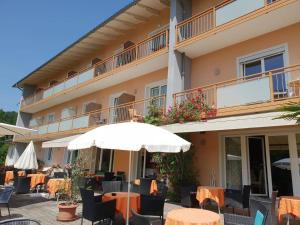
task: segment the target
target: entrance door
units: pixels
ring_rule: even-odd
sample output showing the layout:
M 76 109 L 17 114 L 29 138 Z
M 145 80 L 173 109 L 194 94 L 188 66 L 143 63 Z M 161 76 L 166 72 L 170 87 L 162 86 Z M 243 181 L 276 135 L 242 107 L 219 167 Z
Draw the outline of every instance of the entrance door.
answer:
M 289 148 L 289 144 L 288 135 L 279 135 L 275 136 L 268 136 L 270 165 L 272 184 L 272 190 L 278 190 L 278 196 L 285 195 L 293 195 L 293 189 L 292 180 L 291 167 L 287 162 L 291 161 Z
M 265 145 L 264 136 L 248 136 L 247 139 L 248 154 L 249 176 L 251 188 L 251 193 L 255 195 L 267 195 L 267 181 L 266 168 L 265 149 Z

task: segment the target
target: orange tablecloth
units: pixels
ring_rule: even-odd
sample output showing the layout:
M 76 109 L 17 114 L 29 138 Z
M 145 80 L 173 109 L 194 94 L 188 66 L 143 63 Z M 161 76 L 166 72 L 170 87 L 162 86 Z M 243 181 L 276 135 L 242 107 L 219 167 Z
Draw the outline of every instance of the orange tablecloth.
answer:
M 154 194 L 158 192 L 157 181 L 156 180 L 152 180 L 150 190 L 150 194 Z M 140 179 L 136 179 L 135 181 L 134 179 L 134 184 L 138 185 L 139 187 L 140 183 Z
M 220 207 L 224 206 L 224 191 L 225 189 L 221 187 L 200 186 L 199 186 L 197 189 L 196 199 L 198 200 L 200 204 L 203 204 L 204 200 L 207 199 L 211 199 L 215 201 L 218 205 Z
M 6 171 L 5 178 L 5 182 L 6 184 L 13 180 L 14 178 L 14 176 L 13 171 Z
M 211 211 L 201 209 L 183 208 L 184 209 L 179 209 L 173 210 L 168 213 L 166 218 L 165 225 L 221 225 L 220 217 L 218 214 Z
M 60 189 L 64 187 L 66 191 L 69 191 L 71 184 L 71 183 L 69 179 L 66 180 L 62 178 L 56 178 L 58 179 L 54 178 L 56 179 L 50 179 L 47 184 L 47 189 L 50 195 L 55 195 L 56 192 Z
M 26 176 L 26 172 L 24 171 L 18 171 L 18 176 Z
M 31 186 L 30 184 L 31 189 L 35 188 L 36 186 L 36 185 L 40 184 L 44 184 L 45 182 L 46 175 L 44 174 L 29 174 L 28 177 L 31 177 Z
M 300 219 L 300 197 L 292 196 L 281 196 L 280 198 L 278 212 L 278 218 L 279 222 L 282 222 L 283 217 L 285 214 L 289 214 L 295 217 L 299 217 Z
M 126 192 L 116 192 L 116 196 L 112 196 L 112 193 L 107 193 L 103 195 L 102 199 L 103 201 L 107 201 L 111 200 L 116 199 L 116 210 L 121 213 L 126 220 L 127 210 L 127 203 L 128 193 Z M 136 193 L 130 193 L 130 208 L 136 210 L 134 211 L 139 211 L 140 207 L 140 195 Z

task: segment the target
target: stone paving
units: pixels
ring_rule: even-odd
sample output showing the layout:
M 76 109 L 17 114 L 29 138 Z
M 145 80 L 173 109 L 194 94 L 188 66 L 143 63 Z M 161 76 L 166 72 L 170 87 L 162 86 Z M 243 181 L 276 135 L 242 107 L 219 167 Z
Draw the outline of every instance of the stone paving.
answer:
M 40 221 L 42 225 L 63 224 L 73 225 L 77 225 L 81 224 L 81 218 L 73 222 L 64 223 L 56 221 L 56 216 L 58 211 L 57 206 L 57 201 L 46 198 L 48 197 L 43 197 L 39 194 L 27 194 L 25 195 L 13 195 L 10 202 L 11 218 L 29 218 L 34 219 Z M 1 207 L 1 215 L 0 220 L 10 219 L 7 209 L 5 207 Z M 180 208 L 180 206 L 172 204 L 166 203 L 165 206 L 165 215 L 172 209 Z M 77 210 L 77 215 L 81 217 L 81 203 Z M 84 220 L 84 224 L 90 224 L 92 223 Z

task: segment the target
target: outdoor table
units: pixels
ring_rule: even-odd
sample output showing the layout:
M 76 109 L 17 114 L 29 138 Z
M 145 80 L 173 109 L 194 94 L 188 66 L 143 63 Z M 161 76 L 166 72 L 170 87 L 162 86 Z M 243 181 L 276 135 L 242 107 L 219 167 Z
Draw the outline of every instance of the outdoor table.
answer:
M 292 196 L 281 196 L 279 202 L 278 213 L 278 217 L 279 223 L 281 223 L 284 215 L 288 214 L 294 216 L 292 217 L 296 217 L 300 218 L 300 197 Z
M 154 194 L 158 192 L 157 182 L 156 180 L 152 180 L 150 190 L 150 194 Z M 134 182 L 134 184 L 139 186 L 140 184 L 140 179 L 135 179 Z
M 55 195 L 56 192 L 62 188 L 65 188 L 66 191 L 69 191 L 70 189 L 71 183 L 70 179 L 65 180 L 64 178 L 53 178 L 55 179 L 50 179 L 47 184 L 47 189 L 50 195 Z
M 5 183 L 7 184 L 14 179 L 14 176 L 13 171 L 6 171 L 5 178 Z
M 220 207 L 224 206 L 224 193 L 225 189 L 222 187 L 203 186 L 199 186 L 197 189 L 196 199 L 199 201 L 200 206 L 203 206 L 205 200 L 208 199 L 214 200 L 217 203 L 219 211 L 220 211 Z
M 26 172 L 24 171 L 18 171 L 18 176 L 26 176 Z
M 107 193 L 103 195 L 102 199 L 103 201 L 107 201 L 111 200 L 116 199 L 116 211 L 122 213 L 124 219 L 128 218 L 127 217 L 127 205 L 128 193 L 126 192 L 114 192 L 117 194 L 114 196 L 113 197 L 112 193 Z M 132 209 L 136 211 L 139 211 L 140 207 L 140 194 L 134 193 L 130 193 L 130 209 Z M 130 214 L 131 216 L 131 213 Z
M 29 174 L 28 177 L 31 177 L 31 181 L 30 188 L 33 189 L 39 184 L 44 184 L 45 182 L 46 175 L 44 174 Z
M 168 213 L 166 218 L 165 225 L 221 225 L 221 222 L 220 217 L 218 214 L 211 211 L 201 209 L 187 208 L 183 208 L 181 209 L 177 209 L 173 210 Z

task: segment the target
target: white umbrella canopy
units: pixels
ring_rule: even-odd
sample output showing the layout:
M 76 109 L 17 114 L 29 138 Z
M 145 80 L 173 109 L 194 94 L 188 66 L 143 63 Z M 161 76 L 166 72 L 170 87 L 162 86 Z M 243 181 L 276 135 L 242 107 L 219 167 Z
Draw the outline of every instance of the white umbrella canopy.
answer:
M 120 123 L 107 125 L 96 128 L 80 136 L 69 143 L 68 148 L 69 150 L 86 149 L 95 146 L 100 148 L 130 151 L 129 158 L 128 189 L 127 212 L 126 224 L 129 224 L 130 187 L 131 173 L 131 152 L 145 149 L 149 152 L 177 153 L 181 151 L 185 152 L 190 149 L 191 143 L 176 135 L 160 127 L 144 123 L 132 122 Z
M 272 165 L 278 168 L 287 170 L 291 170 L 291 162 L 290 158 L 285 158 L 280 160 L 279 160 L 272 163 Z M 300 158 L 298 158 L 298 163 L 300 167 Z
M 101 148 L 108 149 L 112 149 L 132 151 L 138 151 L 145 148 L 149 152 L 157 152 L 174 153 L 182 151 L 184 152 L 189 150 L 191 143 L 176 135 L 160 127 L 144 123 L 132 122 L 125 122 L 122 123 L 107 125 L 96 128 L 80 136 L 69 143 L 68 148 L 70 150 L 85 149 L 94 146 Z
M 35 132 L 36 130 L 26 128 L 12 125 L 3 123 L 0 123 L 0 137 L 7 135 L 25 135 L 32 132 Z
M 38 169 L 38 165 L 37 160 L 36 153 L 35 151 L 33 142 L 31 141 L 24 151 L 15 164 L 14 167 L 18 169 L 25 169 L 23 170 L 30 169 Z

